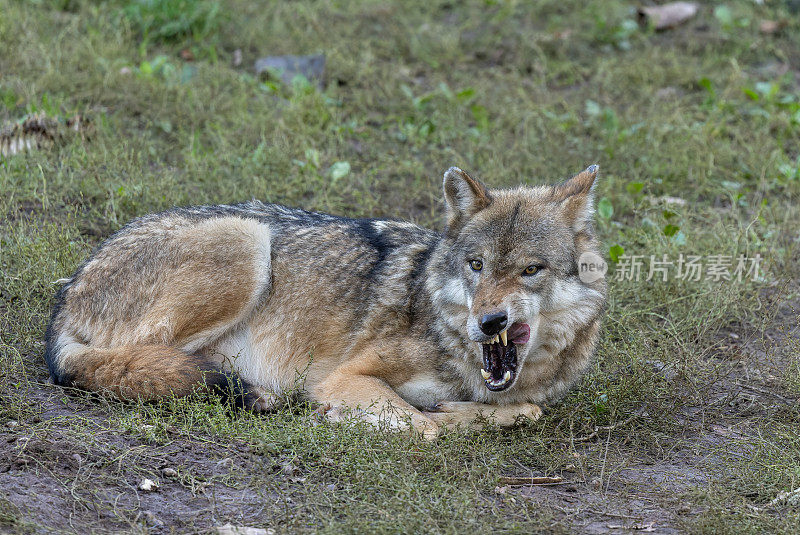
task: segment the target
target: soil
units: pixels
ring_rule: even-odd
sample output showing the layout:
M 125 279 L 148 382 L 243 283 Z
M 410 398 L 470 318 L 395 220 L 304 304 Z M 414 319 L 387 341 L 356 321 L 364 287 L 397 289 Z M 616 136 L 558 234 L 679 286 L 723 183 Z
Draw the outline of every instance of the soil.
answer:
M 31 369 L 41 369 L 41 376 L 31 384 L 26 396 L 43 411 L 34 421 L 50 422 L 46 430 L 33 435 L 18 431 L 14 422 L 7 422 L 0 431 L 0 495 L 18 511 L 9 512 L 38 524 L 28 531 L 111 532 L 146 525 L 148 533 L 203 532 L 210 526 L 254 520 L 267 508 L 291 510 L 291 485 L 298 479 L 279 457 L 257 452 L 245 444 L 216 442 L 173 434 L 166 443 L 151 444 L 123 430 L 108 431 L 106 412 L 71 399 L 59 388 L 47 384 L 45 368 L 36 364 L 38 356 L 29 356 Z M 680 533 L 685 521 L 703 510 L 680 496 L 726 479 L 725 456 L 746 454 L 741 446 L 753 420 L 798 402 L 777 392 L 776 381 L 791 354 L 789 347 L 800 342 L 800 329 L 796 320 L 799 301 L 780 308 L 771 327 L 758 340 L 732 331 L 721 334 L 717 352 L 710 357 L 720 369 L 720 380 L 708 387 L 710 405 L 724 408 L 724 418 L 705 419 L 706 406 L 687 406 L 677 420 L 683 424 L 677 435 L 665 438 L 670 450 L 657 456 L 638 455 L 608 468 L 610 477 L 588 481 L 577 468 L 562 473 L 562 483 L 539 486 L 499 487 L 494 490 L 498 502 L 531 500 L 554 513 L 556 520 L 581 533 Z M 274 473 L 275 486 L 269 490 L 253 486 L 228 486 L 221 482 L 227 474 Z M 98 424 L 90 444 L 77 441 L 65 417 L 77 414 L 86 422 Z M 602 429 L 585 441 L 598 441 L 614 448 L 616 429 Z M 139 487 L 145 477 L 157 483 L 157 489 L 147 492 Z M 676 372 L 654 361 L 653 366 L 668 377 Z M 520 466 L 522 476 L 538 475 L 535 469 Z M 7 530 L 2 521 L 9 513 L 0 508 L 0 532 Z M 147 454 L 136 458 L 136 452 L 147 448 Z M 124 451 L 135 452 L 124 458 L 118 454 Z

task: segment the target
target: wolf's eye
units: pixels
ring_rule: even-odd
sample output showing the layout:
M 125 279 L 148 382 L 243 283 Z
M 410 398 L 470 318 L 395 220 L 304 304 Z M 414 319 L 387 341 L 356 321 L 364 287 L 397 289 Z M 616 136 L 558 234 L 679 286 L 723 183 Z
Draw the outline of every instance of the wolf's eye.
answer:
M 524 271 L 523 270 L 523 275 L 528 276 L 530 276 L 535 274 L 539 271 L 540 267 L 535 265 L 531 265 L 527 267 L 526 267 Z
M 483 264 L 481 260 L 473 260 L 469 261 L 469 264 L 472 270 L 478 272 L 482 270 Z

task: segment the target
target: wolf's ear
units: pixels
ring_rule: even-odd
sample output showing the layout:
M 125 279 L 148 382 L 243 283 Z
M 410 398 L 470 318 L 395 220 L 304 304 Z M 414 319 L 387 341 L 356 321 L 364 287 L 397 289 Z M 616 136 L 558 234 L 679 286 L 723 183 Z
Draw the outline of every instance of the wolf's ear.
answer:
M 456 167 L 451 167 L 444 174 L 443 188 L 448 210 L 448 229 L 457 229 L 468 219 L 476 213 L 491 204 L 491 196 L 487 188 L 479 181 L 471 177 L 464 171 Z
M 599 168 L 596 164 L 590 166 L 554 189 L 554 198 L 564 209 L 564 214 L 576 232 L 584 229 L 591 223 L 594 212 L 594 186 Z

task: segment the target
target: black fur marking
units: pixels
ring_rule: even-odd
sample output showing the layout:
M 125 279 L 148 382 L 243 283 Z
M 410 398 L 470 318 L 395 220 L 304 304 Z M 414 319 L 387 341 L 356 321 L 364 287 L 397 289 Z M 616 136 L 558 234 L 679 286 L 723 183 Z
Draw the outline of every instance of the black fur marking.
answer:
M 427 244 L 426 248 L 419 252 L 413 260 L 413 267 L 409 273 L 408 278 L 409 297 L 408 306 L 409 319 L 414 323 L 414 313 L 417 308 L 417 304 L 420 300 L 425 290 L 425 279 L 424 275 L 430 261 L 432 255 L 441 238 L 437 237 L 436 239 L 430 240 Z M 438 336 L 431 339 L 437 340 Z
M 56 345 L 57 339 L 54 324 L 59 313 L 64 303 L 67 290 L 71 283 L 66 283 L 55 295 L 53 308 L 49 322 L 45 334 L 45 351 L 44 358 L 47 365 L 51 380 L 56 384 L 61 385 L 71 384 L 72 378 L 63 370 L 58 369 L 56 362 L 57 350 Z
M 429 263 L 431 257 L 440 239 L 438 238 L 429 242 L 424 250 L 420 251 L 413 260 L 413 267 L 409 274 L 409 279 L 412 285 L 416 286 L 424 273 Z
M 232 404 L 234 407 L 239 408 L 251 409 L 258 399 L 258 397 L 254 392 L 254 386 L 240 378 L 235 372 L 227 372 L 216 370 L 204 372 L 204 379 L 205 385 L 211 393 L 220 397 L 223 402 Z
M 577 262 L 573 262 L 566 273 L 567 276 L 572 277 L 577 277 L 579 276 L 579 272 Z
M 370 268 L 365 277 L 370 281 L 374 280 L 382 267 L 388 255 L 395 247 L 391 240 L 387 239 L 383 232 L 377 231 L 374 226 L 375 219 L 360 219 L 355 221 L 355 228 L 358 235 L 363 237 L 376 252 L 377 258 Z
M 512 213 L 509 219 L 509 227 L 513 229 L 515 227 L 517 220 L 521 207 L 521 201 L 517 201 L 515 205 Z

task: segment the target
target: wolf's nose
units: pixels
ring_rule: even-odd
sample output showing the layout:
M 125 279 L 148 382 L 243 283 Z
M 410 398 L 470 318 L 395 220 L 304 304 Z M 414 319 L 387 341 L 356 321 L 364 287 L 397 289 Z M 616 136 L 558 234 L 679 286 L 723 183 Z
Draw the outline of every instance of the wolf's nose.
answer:
M 479 327 L 484 334 L 492 336 L 499 333 L 504 330 L 507 325 L 508 318 L 506 312 L 502 311 L 486 314 L 481 318 Z

